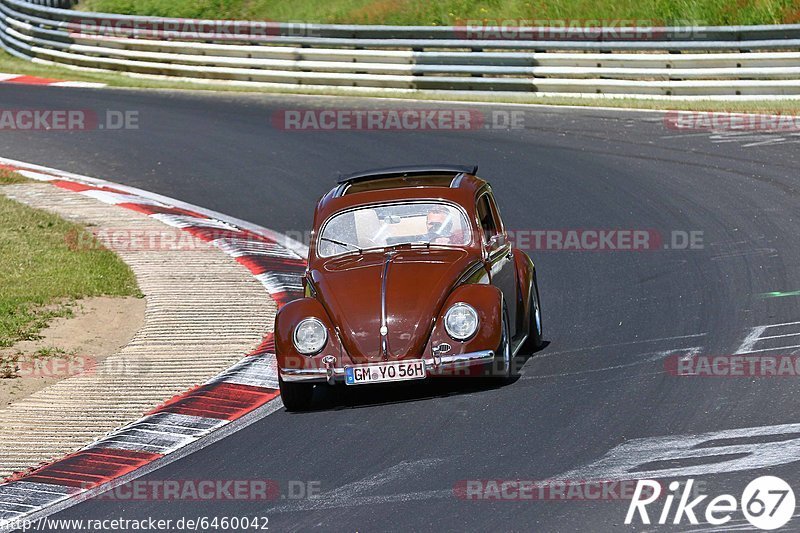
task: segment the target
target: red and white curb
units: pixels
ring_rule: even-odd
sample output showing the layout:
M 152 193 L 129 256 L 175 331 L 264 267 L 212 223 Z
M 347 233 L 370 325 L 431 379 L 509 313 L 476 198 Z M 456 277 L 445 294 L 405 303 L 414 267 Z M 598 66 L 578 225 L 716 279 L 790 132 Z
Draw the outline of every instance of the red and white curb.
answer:
M 234 366 L 202 385 L 170 400 L 148 413 L 145 417 L 122 428 L 70 455 L 40 468 L 13 476 L 0 486 L 0 531 L 58 503 L 96 493 L 106 485 L 169 455 L 184 449 L 216 431 L 279 398 L 273 336 L 270 332 L 258 348 Z M 307 250 L 304 245 L 264 228 L 199 207 L 135 188 L 0 157 L 0 168 L 14 170 L 31 179 L 49 182 L 55 186 L 98 199 L 103 202 L 143 213 L 213 244 L 250 270 L 280 307 L 303 294 L 302 281 Z
M 37 77 L 35 76 L 0 73 L 0 83 L 10 83 L 24 85 L 40 85 L 64 87 L 87 88 L 100 88 L 108 86 L 103 83 L 90 82 L 72 81 Z

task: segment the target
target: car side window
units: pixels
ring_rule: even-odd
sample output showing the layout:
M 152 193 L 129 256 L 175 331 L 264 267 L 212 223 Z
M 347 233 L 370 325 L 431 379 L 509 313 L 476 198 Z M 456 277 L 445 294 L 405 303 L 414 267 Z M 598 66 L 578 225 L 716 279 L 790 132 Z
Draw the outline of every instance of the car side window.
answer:
M 496 210 L 493 207 L 493 202 L 489 194 L 487 193 L 481 196 L 478 201 L 477 210 L 480 224 L 483 231 L 485 242 L 489 242 L 491 238 L 499 234 L 500 232 L 499 226 L 495 217 Z
M 494 199 L 492 193 L 488 194 L 490 206 L 493 214 L 494 222 L 497 234 L 505 234 L 505 229 L 500 214 L 499 209 Z

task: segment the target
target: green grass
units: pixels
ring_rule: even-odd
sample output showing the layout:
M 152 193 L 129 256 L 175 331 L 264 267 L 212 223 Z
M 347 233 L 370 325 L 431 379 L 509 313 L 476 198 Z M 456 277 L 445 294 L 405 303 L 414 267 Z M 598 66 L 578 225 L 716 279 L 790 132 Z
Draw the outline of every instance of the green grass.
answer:
M 66 80 L 104 83 L 114 86 L 138 88 L 176 88 L 176 83 L 168 80 L 163 82 L 155 80 L 139 80 L 116 73 L 110 72 L 96 72 L 84 70 L 78 70 L 62 66 L 40 64 L 20 59 L 0 49 L 0 73 L 19 74 Z
M 16 172 L 6 169 L 0 167 L 0 185 L 15 184 L 24 183 L 31 180 L 29 180 Z
M 27 207 L 4 196 L 0 186 L 0 347 L 13 346 L 17 341 L 36 339 L 39 332 L 53 317 L 71 316 L 71 305 L 80 298 L 95 296 L 141 296 L 133 273 L 123 261 L 109 250 L 96 248 L 76 250 L 69 246 L 77 232 L 85 232 L 84 227 L 66 221 L 55 215 Z
M 15 353 L 17 354 L 0 355 L 0 379 L 9 379 L 17 377 L 17 373 L 19 369 L 20 353 Z
M 67 351 L 60 348 L 54 347 L 45 347 L 37 349 L 31 356 L 31 359 L 50 359 L 58 357 L 62 358 L 73 357 L 76 355 L 76 351 Z
M 361 23 L 419 25 L 452 25 L 463 19 L 604 20 L 632 19 L 669 22 L 688 21 L 709 25 L 800 23 L 800 3 L 796 0 L 540 0 L 331 0 L 324 2 L 312 0 L 81 0 L 78 9 L 104 12 L 194 18 L 259 19 L 329 23 Z
M 19 351 L 15 353 L 6 355 L 0 355 L 0 379 L 11 379 L 19 377 L 20 363 L 36 363 L 45 360 L 55 359 L 70 360 L 76 357 L 76 351 L 67 351 L 60 348 L 52 347 L 44 347 L 38 349 L 29 356 Z

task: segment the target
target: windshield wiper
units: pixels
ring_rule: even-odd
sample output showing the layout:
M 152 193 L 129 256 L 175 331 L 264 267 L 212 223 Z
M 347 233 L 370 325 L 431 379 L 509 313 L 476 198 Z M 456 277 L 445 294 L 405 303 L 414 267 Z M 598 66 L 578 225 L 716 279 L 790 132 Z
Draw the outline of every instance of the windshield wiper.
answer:
M 415 242 L 407 242 L 399 243 L 391 245 L 388 245 L 384 248 L 391 250 L 407 247 L 412 249 L 416 247 L 429 249 L 432 246 L 438 246 L 437 244 L 433 244 L 429 242 L 419 241 Z
M 350 248 L 360 253 L 364 253 L 362 249 L 352 244 L 325 237 L 320 237 L 320 241 L 326 241 L 346 248 Z

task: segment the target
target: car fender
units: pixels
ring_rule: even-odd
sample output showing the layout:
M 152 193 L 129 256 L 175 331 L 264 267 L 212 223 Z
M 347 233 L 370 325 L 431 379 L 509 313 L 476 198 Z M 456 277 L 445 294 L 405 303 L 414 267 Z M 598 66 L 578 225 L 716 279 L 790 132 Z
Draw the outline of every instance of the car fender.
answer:
M 535 278 L 535 266 L 531 258 L 524 252 L 518 249 L 514 249 L 514 258 L 518 287 L 517 318 L 516 331 L 530 333 L 529 329 L 531 321 L 531 291 L 536 290 L 534 282 Z
M 282 307 L 276 316 L 274 330 L 276 354 L 279 368 L 305 369 L 316 368 L 324 368 L 322 360 L 326 355 L 333 355 L 340 363 L 343 352 L 336 329 L 322 304 L 314 298 L 304 297 L 293 301 Z M 296 350 L 293 340 L 294 329 L 299 322 L 306 318 L 316 318 L 327 328 L 328 338 L 325 346 L 319 353 L 311 356 L 301 354 Z
M 458 287 L 452 291 L 435 320 L 435 324 L 426 349 L 426 356 L 432 356 L 432 348 L 448 344 L 451 348 L 446 355 L 476 352 L 487 350 L 496 350 L 500 344 L 502 332 L 503 294 L 496 286 L 485 284 L 466 284 Z M 475 309 L 479 318 L 479 327 L 475 335 L 465 341 L 460 341 L 453 339 L 448 335 L 444 326 L 444 316 L 451 306 L 459 302 L 467 303 Z

